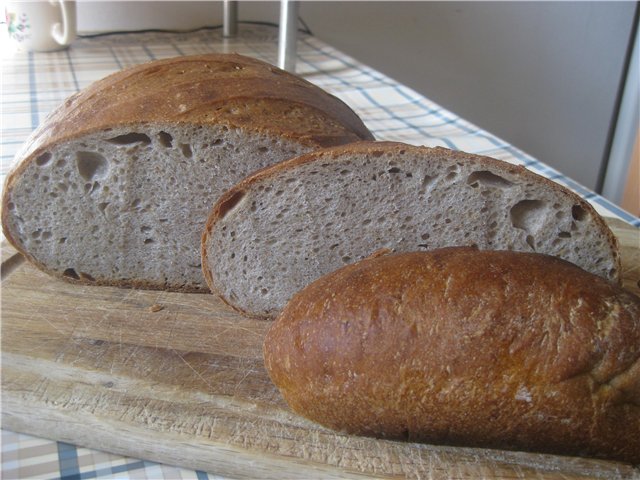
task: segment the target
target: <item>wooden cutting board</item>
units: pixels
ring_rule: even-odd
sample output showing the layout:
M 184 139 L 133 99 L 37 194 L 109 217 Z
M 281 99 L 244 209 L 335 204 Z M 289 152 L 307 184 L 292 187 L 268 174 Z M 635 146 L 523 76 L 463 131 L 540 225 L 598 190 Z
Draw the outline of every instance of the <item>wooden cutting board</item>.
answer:
M 624 464 L 579 458 L 386 441 L 340 434 L 324 429 L 292 413 L 270 381 L 262 363 L 261 344 L 270 322 L 248 319 L 230 310 L 208 294 L 183 294 L 100 287 L 79 287 L 51 278 L 30 266 L 10 247 L 4 245 L 2 269 L 2 428 L 111 452 L 239 478 L 431 478 L 435 479 L 594 478 L 640 478 L 640 470 Z M 640 231 L 613 220 L 612 225 L 621 242 L 626 287 L 640 294 Z

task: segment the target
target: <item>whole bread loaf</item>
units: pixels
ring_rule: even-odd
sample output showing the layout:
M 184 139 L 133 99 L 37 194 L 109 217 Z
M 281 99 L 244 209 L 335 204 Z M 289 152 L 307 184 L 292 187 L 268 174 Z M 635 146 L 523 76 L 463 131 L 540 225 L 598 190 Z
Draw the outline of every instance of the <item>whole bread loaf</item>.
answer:
M 640 463 L 640 298 L 563 260 L 539 254 L 503 251 L 479 251 L 466 246 L 424 252 L 402 253 L 366 259 L 320 278 L 293 297 L 268 331 L 264 345 L 265 367 L 292 410 L 325 426 L 355 434 L 445 444 L 590 456 Z
M 232 306 L 248 314 L 263 317 L 274 317 L 293 294 L 321 275 L 363 258 L 382 248 L 398 251 L 428 250 L 448 246 L 476 246 L 481 249 L 529 251 L 559 256 L 611 281 L 619 281 L 620 264 L 617 241 L 606 224 L 590 205 L 568 189 L 518 166 L 490 158 L 439 148 L 428 148 L 388 142 L 361 142 L 310 153 L 265 169 L 240 182 L 221 197 L 212 211 L 203 236 L 203 269 L 210 288 Z
M 207 291 L 200 265 L 200 236 L 209 211 L 219 195 L 250 172 L 275 162 L 322 147 L 373 138 L 358 117 L 341 101 L 304 80 L 258 60 L 236 55 L 211 54 L 154 61 L 113 74 L 68 99 L 41 124 L 17 155 L 17 164 L 6 180 L 1 221 L 6 236 L 16 248 L 43 270 L 73 281 L 191 291 Z

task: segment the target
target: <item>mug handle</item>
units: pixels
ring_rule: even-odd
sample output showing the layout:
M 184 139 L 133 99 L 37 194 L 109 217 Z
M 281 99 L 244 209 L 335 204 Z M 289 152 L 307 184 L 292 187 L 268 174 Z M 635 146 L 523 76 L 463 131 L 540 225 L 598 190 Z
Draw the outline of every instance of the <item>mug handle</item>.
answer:
M 74 1 L 57 0 L 61 8 L 62 14 L 62 27 L 60 23 L 54 24 L 52 28 L 52 35 L 55 41 L 61 45 L 69 45 L 76 37 L 76 6 Z

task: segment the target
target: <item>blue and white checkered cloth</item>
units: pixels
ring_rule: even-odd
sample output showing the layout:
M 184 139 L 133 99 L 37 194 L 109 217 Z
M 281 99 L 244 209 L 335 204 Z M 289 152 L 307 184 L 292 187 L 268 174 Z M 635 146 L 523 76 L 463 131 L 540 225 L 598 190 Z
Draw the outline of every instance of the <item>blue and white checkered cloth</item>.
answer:
M 233 52 L 262 59 L 277 64 L 277 29 L 268 26 L 242 25 L 236 38 L 223 39 L 221 30 L 204 30 L 186 34 L 157 33 L 125 34 L 79 39 L 67 50 L 49 53 L 3 53 L 0 170 L 2 184 L 20 146 L 46 115 L 67 97 L 102 77 L 126 67 L 156 59 L 192 54 Z M 347 56 L 311 35 L 300 35 L 298 42 L 297 73 L 346 102 L 361 118 L 379 140 L 394 140 L 416 145 L 441 146 L 489 156 L 524 166 L 574 190 L 593 205 L 602 215 L 620 218 L 636 226 L 640 226 L 640 219 L 624 211 L 617 206 L 497 137 L 468 122 L 409 88 Z M 59 442 L 54 442 L 5 431 L 2 437 L 2 477 L 7 478 L 58 478 L 69 479 L 96 478 L 216 478 L 214 473 L 195 472 L 94 451 Z

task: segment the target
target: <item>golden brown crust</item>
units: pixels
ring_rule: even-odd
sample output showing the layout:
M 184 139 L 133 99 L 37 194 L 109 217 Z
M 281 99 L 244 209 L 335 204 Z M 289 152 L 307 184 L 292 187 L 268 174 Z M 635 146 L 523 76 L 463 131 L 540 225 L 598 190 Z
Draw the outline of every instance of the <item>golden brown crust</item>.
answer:
M 362 122 L 345 103 L 305 80 L 258 60 L 234 54 L 209 54 L 173 58 L 146 63 L 112 74 L 70 97 L 46 119 L 31 138 L 20 157 L 26 157 L 48 145 L 117 125 L 137 124 L 149 122 L 197 124 L 225 124 L 233 128 L 249 127 L 259 131 L 267 131 L 297 139 L 316 147 L 335 144 L 331 137 L 348 138 L 353 141 L 373 138 Z M 293 114 L 296 106 L 306 115 L 314 117 L 315 125 L 306 124 L 298 119 L 289 119 L 281 114 L 288 109 Z M 327 139 L 322 135 L 329 132 Z
M 296 295 L 268 331 L 264 347 L 265 363 L 271 377 L 293 410 L 325 426 L 358 434 L 450 444 L 593 456 L 640 463 L 640 298 L 565 261 L 538 254 L 473 250 L 469 248 L 448 248 L 430 252 L 399 254 L 367 259 L 321 278 Z

